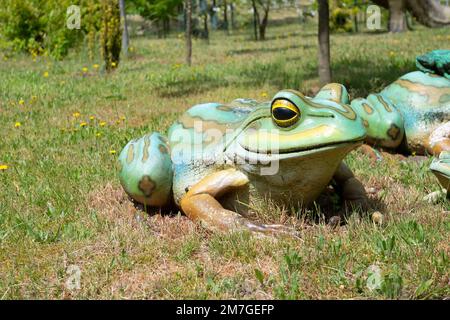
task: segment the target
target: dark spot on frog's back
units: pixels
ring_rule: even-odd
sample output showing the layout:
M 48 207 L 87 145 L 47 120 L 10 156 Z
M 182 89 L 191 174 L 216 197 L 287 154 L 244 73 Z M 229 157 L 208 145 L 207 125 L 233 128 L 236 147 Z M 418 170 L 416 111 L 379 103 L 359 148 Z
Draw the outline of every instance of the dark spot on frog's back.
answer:
M 229 106 L 225 105 L 219 105 L 221 106 L 217 106 L 216 109 L 222 111 L 229 112 L 233 110 L 233 108 Z
M 160 141 L 164 144 L 168 144 L 168 141 L 166 137 L 159 135 L 158 137 Z
M 397 139 L 400 132 L 400 128 L 397 125 L 393 124 L 392 124 L 387 132 L 388 136 L 395 140 Z
M 133 161 L 134 157 L 134 144 L 130 144 L 128 148 L 127 157 L 127 163 L 129 164 Z
M 159 151 L 163 154 L 168 154 L 169 152 L 168 148 L 164 145 L 160 144 L 159 147 Z
M 148 152 L 150 145 L 151 142 L 149 137 L 147 134 L 144 139 L 143 156 L 142 161 L 145 162 L 148 160 L 149 156 L 149 150 Z
M 372 106 L 371 108 L 367 103 L 364 103 L 362 104 L 364 109 L 367 114 L 372 114 L 373 112 Z
M 154 182 L 152 181 L 150 177 L 146 175 L 140 181 L 138 186 L 139 188 L 143 193 L 146 197 L 150 197 L 152 193 L 156 186 Z
M 392 110 L 387 101 L 384 100 L 382 96 L 378 95 L 377 94 L 377 98 L 379 101 L 383 106 L 387 112 L 392 112 Z

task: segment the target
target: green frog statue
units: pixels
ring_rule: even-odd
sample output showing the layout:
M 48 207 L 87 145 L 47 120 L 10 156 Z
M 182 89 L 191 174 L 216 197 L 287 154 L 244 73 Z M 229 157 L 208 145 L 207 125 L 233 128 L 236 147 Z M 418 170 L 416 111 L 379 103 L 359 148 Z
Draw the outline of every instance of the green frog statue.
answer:
M 365 99 L 355 99 L 350 103 L 346 88 L 339 84 L 327 84 L 312 98 L 294 90 L 281 90 L 268 102 L 259 102 L 249 99 L 238 99 L 228 104 L 210 103 L 196 105 L 187 110 L 169 129 L 167 138 L 155 132 L 130 141 L 124 148 L 119 157 L 121 184 L 129 196 L 139 203 L 152 207 L 161 207 L 176 204 L 186 216 L 211 230 L 246 230 L 254 233 L 295 235 L 296 231 L 283 225 L 258 223 L 251 220 L 248 214 L 255 201 L 270 198 L 276 203 L 291 208 L 306 206 L 316 200 L 328 185 L 332 184 L 346 204 L 367 208 L 367 199 L 364 187 L 343 162 L 344 156 L 365 142 L 389 149 L 402 149 L 441 156 L 431 166 L 445 187 L 448 176 L 446 150 L 450 150 L 449 110 L 450 106 L 450 82 L 448 78 L 448 65 L 435 58 L 425 64 L 430 55 L 417 58 L 423 70 L 406 74 L 378 94 L 371 94 Z M 445 59 L 449 59 L 449 52 L 440 53 Z
M 430 168 L 437 177 L 443 188 L 449 190 L 450 166 L 450 50 L 436 50 L 416 58 L 416 66 L 420 71 L 411 72 L 404 75 L 377 94 L 371 94 L 365 99 L 358 98 L 351 101 L 351 106 L 362 118 L 367 131 L 366 142 L 379 147 L 402 153 L 429 154 L 435 156 Z M 371 150 L 372 157 L 380 156 L 375 150 Z

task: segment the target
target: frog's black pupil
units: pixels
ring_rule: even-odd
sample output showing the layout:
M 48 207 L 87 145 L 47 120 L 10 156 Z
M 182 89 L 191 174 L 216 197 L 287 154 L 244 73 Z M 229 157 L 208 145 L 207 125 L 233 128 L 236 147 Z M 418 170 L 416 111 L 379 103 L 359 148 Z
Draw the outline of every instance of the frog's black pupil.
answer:
M 291 119 L 296 116 L 296 113 L 292 110 L 288 108 L 279 107 L 274 109 L 273 108 L 272 112 L 275 119 L 280 120 L 287 120 Z

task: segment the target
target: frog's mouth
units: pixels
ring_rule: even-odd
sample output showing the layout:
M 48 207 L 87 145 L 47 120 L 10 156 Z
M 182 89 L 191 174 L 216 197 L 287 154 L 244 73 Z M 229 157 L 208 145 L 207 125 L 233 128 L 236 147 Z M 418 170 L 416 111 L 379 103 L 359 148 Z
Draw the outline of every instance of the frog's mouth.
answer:
M 276 152 L 269 150 L 252 150 L 243 146 L 238 143 L 234 143 L 234 156 L 246 163 L 255 164 L 266 164 L 275 161 L 298 158 L 298 159 L 314 157 L 314 158 L 322 153 L 332 152 L 336 152 L 336 154 L 342 154 L 343 158 L 347 153 L 361 145 L 363 143 L 363 139 L 353 140 L 330 143 L 308 147 L 286 150 L 277 150 Z
M 322 150 L 337 149 L 344 146 L 353 145 L 355 146 L 355 148 L 363 143 L 363 138 L 357 138 L 359 139 L 345 141 L 341 142 L 331 142 L 317 145 L 313 146 L 308 146 L 296 148 L 275 150 L 276 151 L 270 150 L 264 150 L 252 149 L 246 146 L 242 145 L 240 146 L 247 152 L 257 154 L 262 154 L 266 155 L 277 154 L 284 155 L 295 154 L 299 154 L 303 153 L 305 154 L 309 154 L 313 152 L 318 152 Z

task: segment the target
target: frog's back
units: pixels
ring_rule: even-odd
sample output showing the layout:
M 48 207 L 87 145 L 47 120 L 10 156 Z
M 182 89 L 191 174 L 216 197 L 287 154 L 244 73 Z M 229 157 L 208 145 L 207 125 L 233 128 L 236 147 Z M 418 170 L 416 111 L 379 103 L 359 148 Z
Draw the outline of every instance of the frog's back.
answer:
M 189 187 L 197 182 L 207 175 L 224 167 L 224 155 L 223 150 L 228 140 L 231 139 L 236 129 L 240 127 L 254 109 L 262 105 L 254 100 L 246 99 L 238 99 L 228 104 L 210 103 L 196 105 L 188 109 L 169 129 L 169 142 L 172 148 L 171 156 L 173 164 L 174 172 L 173 190 L 175 202 L 179 200 Z
M 399 110 L 403 117 L 405 130 L 407 136 L 408 142 L 414 144 L 422 141 L 441 124 L 450 121 L 450 80 L 438 75 L 416 71 L 405 74 L 381 92 L 382 96 L 387 99 Z

